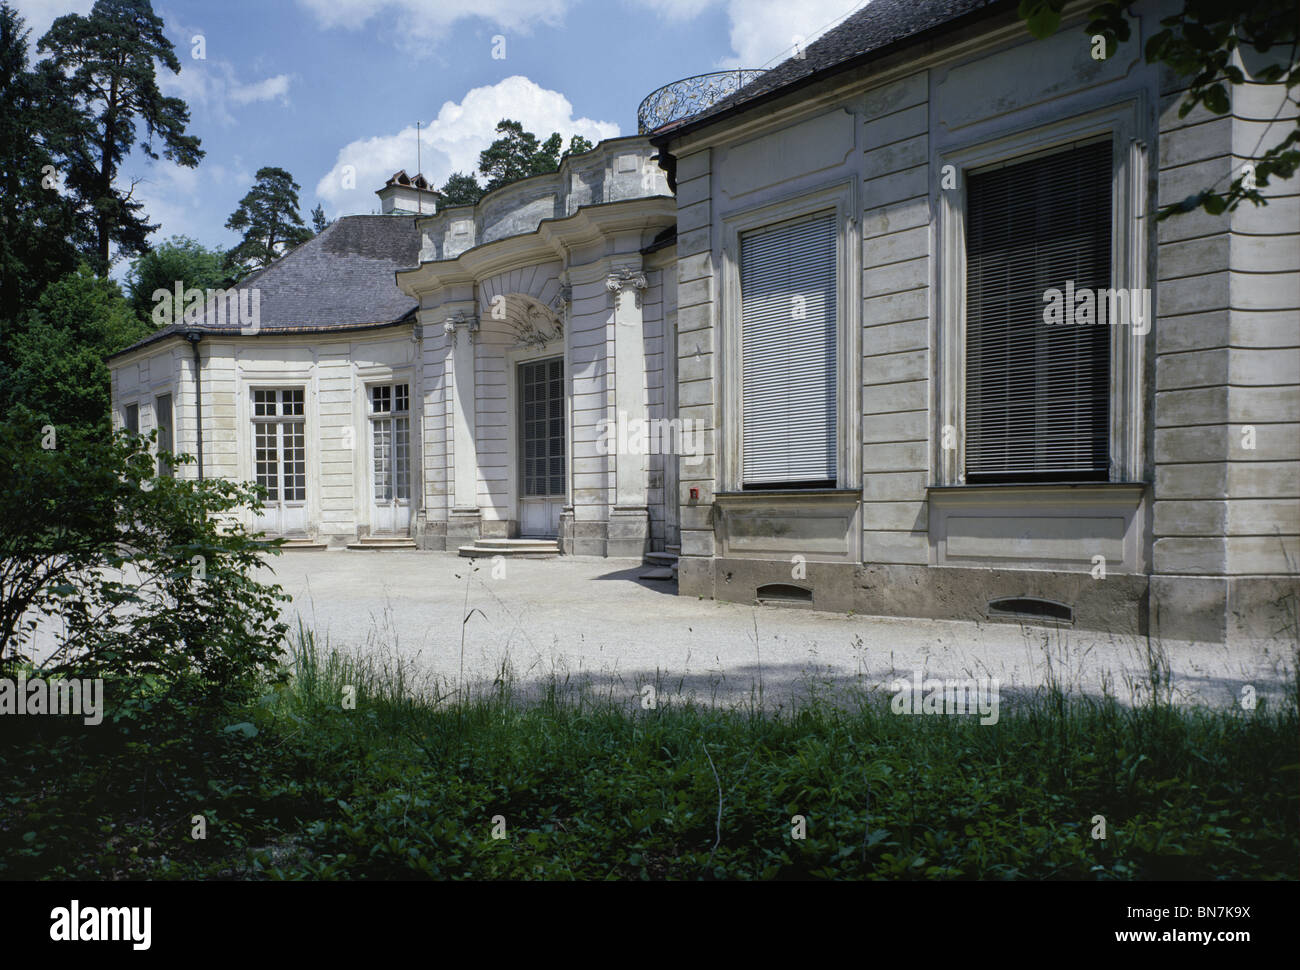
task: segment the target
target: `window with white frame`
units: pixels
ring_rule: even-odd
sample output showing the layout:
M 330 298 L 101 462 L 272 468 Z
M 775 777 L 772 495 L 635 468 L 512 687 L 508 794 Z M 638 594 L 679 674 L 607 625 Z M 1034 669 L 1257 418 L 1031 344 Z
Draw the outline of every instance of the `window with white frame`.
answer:
M 1140 96 L 1037 127 L 1029 127 L 941 153 L 935 164 L 961 172 L 956 185 L 934 190 L 939 232 L 936 426 L 933 441 L 934 481 L 938 486 L 1044 484 L 1055 482 L 1137 483 L 1144 477 L 1143 363 L 1153 327 L 1151 292 L 1145 287 L 1152 243 L 1147 209 L 1147 140 L 1155 135 L 1146 101 Z
M 1107 137 L 1038 157 L 971 172 L 967 180 L 965 306 L 965 479 L 968 484 L 1107 480 L 1110 463 L 1110 366 L 1112 329 L 1104 317 L 1111 286 L 1112 142 Z
M 253 391 L 253 418 L 255 473 L 256 481 L 267 489 L 267 503 L 302 503 L 306 501 L 306 444 L 303 388 L 293 389 L 257 389 Z
M 836 210 L 743 232 L 739 238 L 738 266 L 740 334 L 741 481 L 744 489 L 835 487 L 837 479 L 838 445 L 837 395 L 839 307 Z
M 409 383 L 374 385 L 370 387 L 370 414 L 372 445 L 372 478 L 373 496 L 376 503 L 409 501 L 410 495 L 410 404 Z

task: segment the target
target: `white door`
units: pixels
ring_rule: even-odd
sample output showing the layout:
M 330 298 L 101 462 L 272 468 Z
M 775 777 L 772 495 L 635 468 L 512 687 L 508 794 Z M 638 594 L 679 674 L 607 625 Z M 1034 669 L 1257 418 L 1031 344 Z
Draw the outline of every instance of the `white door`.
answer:
M 519 496 L 519 521 L 521 536 L 554 538 L 558 536 L 560 515 L 564 504 L 566 472 L 563 357 L 522 363 L 518 367 L 518 425 L 520 481 Z
M 409 384 L 371 385 L 369 394 L 371 497 L 370 523 L 372 535 L 405 535 L 409 532 L 410 512 L 410 416 Z
M 267 489 L 263 513 L 255 520 L 254 529 L 273 536 L 306 535 L 307 524 L 304 390 L 300 389 L 253 390 L 253 438 L 256 481 Z

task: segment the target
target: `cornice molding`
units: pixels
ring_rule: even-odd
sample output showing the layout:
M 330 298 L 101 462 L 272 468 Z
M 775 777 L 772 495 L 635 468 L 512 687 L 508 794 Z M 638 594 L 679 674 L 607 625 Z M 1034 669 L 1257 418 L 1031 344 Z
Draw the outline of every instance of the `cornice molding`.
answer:
M 575 248 L 618 234 L 630 233 L 655 234 L 676 222 L 676 199 L 670 196 L 650 196 L 582 207 L 569 216 L 544 220 L 531 232 L 485 243 L 467 250 L 451 260 L 428 261 L 413 269 L 396 271 L 396 282 L 401 290 L 416 299 L 437 289 L 460 283 L 475 283 L 483 278 L 541 262 L 560 261 L 567 266 L 568 254 Z

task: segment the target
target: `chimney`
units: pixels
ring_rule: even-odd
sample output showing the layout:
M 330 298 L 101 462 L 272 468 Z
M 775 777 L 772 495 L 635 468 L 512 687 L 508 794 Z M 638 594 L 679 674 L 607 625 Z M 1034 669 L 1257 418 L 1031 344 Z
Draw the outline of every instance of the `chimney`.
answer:
M 433 215 L 437 210 L 437 203 L 442 194 L 432 187 L 421 173 L 412 178 L 403 169 L 390 177 L 382 188 L 376 192 L 381 201 L 381 213 L 388 214 L 417 215 Z

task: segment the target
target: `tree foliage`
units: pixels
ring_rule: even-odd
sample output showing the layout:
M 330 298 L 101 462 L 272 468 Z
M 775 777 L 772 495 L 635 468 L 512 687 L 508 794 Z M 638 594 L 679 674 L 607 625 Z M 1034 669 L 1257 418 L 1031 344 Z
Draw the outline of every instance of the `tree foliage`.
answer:
M 43 619 L 54 638 L 54 655 L 43 659 L 43 673 L 93 671 L 99 676 L 153 676 L 168 681 L 196 678 L 216 693 L 235 689 L 268 672 L 274 673 L 287 628 L 278 618 L 280 591 L 251 578 L 272 545 L 254 538 L 234 518 L 241 508 L 260 509 L 260 490 L 250 483 L 157 476 L 150 440 L 123 431 L 113 435 L 62 433 L 51 449 L 38 419 L 20 415 L 0 426 L 0 486 L 7 499 L 0 508 L 0 676 L 32 660 L 34 636 Z
M 146 335 L 154 328 L 139 318 L 124 298 L 116 282 L 96 276 L 84 263 L 80 270 L 48 286 L 9 341 L 14 366 L 4 390 L 7 415 L 23 408 L 58 427 L 108 430 L 111 395 L 110 373 L 104 358 Z
M 322 204 L 318 204 L 311 212 L 311 222 L 313 232 L 317 234 L 324 231 L 331 223 L 324 211 Z
M 454 172 L 448 178 L 440 190 L 442 196 L 441 205 L 448 206 L 475 204 L 480 199 L 484 191 L 472 174 Z
M 181 166 L 194 167 L 204 155 L 198 138 L 186 133 L 190 113 L 183 99 L 162 95 L 155 76 L 158 65 L 178 75 L 182 66 L 149 0 L 96 0 L 90 14 L 59 16 L 37 47 L 50 56 L 39 64 L 39 74 L 48 91 L 47 104 L 60 106 L 61 119 L 53 141 L 69 193 L 94 228 L 93 267 L 103 276 L 110 271 L 112 245 L 128 255 L 148 251 L 147 236 L 158 227 L 145 219 L 142 203 L 132 197 L 137 179 L 125 193 L 116 185 L 120 167 L 135 141 L 138 123 L 143 125 L 145 136 L 138 145 L 149 158 L 157 160 L 156 142 L 162 149 L 161 155 Z
M 79 261 L 79 251 L 90 240 L 89 225 L 58 189 L 58 164 L 46 130 L 52 117 L 57 119 L 65 109 L 51 103 L 40 75 L 29 71 L 29 33 L 21 16 L 6 2 L 0 4 L 0 138 L 0 331 L 10 330 L 23 308 L 30 306 L 49 283 L 75 269 Z M 0 369 L 12 363 L 0 342 Z
M 192 287 L 203 289 L 224 287 L 229 280 L 225 267 L 225 256 L 223 252 L 205 247 L 189 237 L 173 236 L 166 242 L 157 246 L 150 252 L 133 260 L 127 279 L 131 307 L 142 320 L 150 321 L 156 305 L 152 295 L 161 288 L 173 293 L 178 283 L 183 291 Z M 179 308 L 173 308 L 171 319 L 180 319 Z
M 227 253 L 226 262 L 241 277 L 252 270 L 267 266 L 292 248 L 312 238 L 314 232 L 303 224 L 298 195 L 300 187 L 286 170 L 276 167 L 263 167 L 257 171 L 255 185 L 244 197 L 224 226 L 243 235 L 241 242 Z
M 593 143 L 579 135 L 575 135 L 571 138 L 569 147 L 564 155 L 576 154 L 580 154 L 590 150 L 595 147 Z
M 1183 200 L 1161 208 L 1159 219 L 1201 208 L 1212 214 L 1234 210 L 1245 200 L 1257 206 L 1268 204 L 1260 189 L 1270 184 L 1270 178 L 1291 179 L 1300 163 L 1300 121 L 1294 89 L 1300 81 L 1300 66 L 1297 62 L 1297 12 L 1294 0 L 1185 0 L 1181 10 L 1161 20 L 1161 29 L 1149 37 L 1144 49 L 1145 62 L 1162 64 L 1189 81 L 1186 97 L 1178 112 L 1183 118 L 1199 105 L 1218 116 L 1230 113 L 1229 85 L 1283 83 L 1292 128 L 1280 142 L 1246 159 L 1247 167 L 1240 169 L 1227 187 L 1210 186 Z M 1107 57 L 1113 56 L 1119 45 L 1132 35 L 1130 10 L 1138 0 L 1104 0 L 1090 9 L 1085 33 L 1104 38 Z M 1058 31 L 1065 0 L 1020 0 L 1019 14 L 1035 37 L 1044 38 Z M 1250 64 L 1250 77 L 1242 68 L 1242 63 Z
M 485 193 L 527 177 L 556 171 L 564 155 L 588 150 L 593 146 L 584 137 L 573 135 L 567 152 L 563 151 L 563 141 L 560 133 L 553 133 L 543 142 L 539 143 L 537 136 L 531 132 L 525 131 L 521 123 L 510 119 L 502 119 L 495 128 L 500 137 L 480 153 L 479 170 L 486 180 Z

